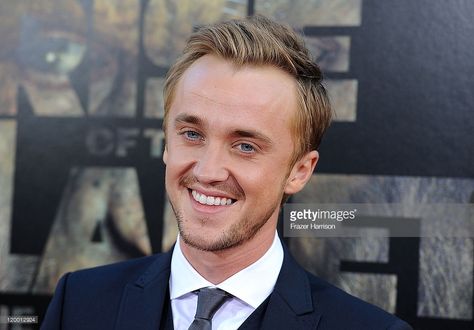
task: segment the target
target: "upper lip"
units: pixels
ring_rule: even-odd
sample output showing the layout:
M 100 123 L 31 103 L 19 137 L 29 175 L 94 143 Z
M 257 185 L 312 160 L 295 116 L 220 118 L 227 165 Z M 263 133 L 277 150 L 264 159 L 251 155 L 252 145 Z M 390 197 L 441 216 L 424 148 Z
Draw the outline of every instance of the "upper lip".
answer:
M 187 189 L 193 190 L 199 193 L 209 197 L 209 196 L 216 197 L 231 199 L 237 199 L 221 191 L 213 190 L 208 190 L 200 188 L 187 187 L 189 188 Z

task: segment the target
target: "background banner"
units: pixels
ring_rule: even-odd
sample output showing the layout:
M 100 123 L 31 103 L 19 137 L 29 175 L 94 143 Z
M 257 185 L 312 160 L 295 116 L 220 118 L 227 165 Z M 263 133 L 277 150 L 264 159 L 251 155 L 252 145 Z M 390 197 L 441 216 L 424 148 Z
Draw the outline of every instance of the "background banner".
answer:
M 395 216 L 402 221 L 418 221 L 418 204 L 474 204 L 474 62 L 471 57 L 474 52 L 474 2 L 470 0 L 300 0 L 211 0 L 207 1 L 137 0 L 4 0 L 0 2 L 0 214 L 0 319 L 10 316 L 38 316 L 40 323 L 59 277 L 66 272 L 169 250 L 177 235 L 175 222 L 164 192 L 163 133 L 161 129 L 163 114 L 162 87 L 166 72 L 180 52 L 193 29 L 207 23 L 260 13 L 290 24 L 303 35 L 315 59 L 323 69 L 336 117 L 320 149 L 321 158 L 312 180 L 301 193 L 291 198 L 291 203 L 401 204 L 405 212 Z M 284 238 L 301 265 L 338 286 L 405 319 L 417 329 L 473 329 L 474 244 L 472 237 L 416 237 L 330 238 L 296 237 Z M 23 324 L 24 330 L 38 326 Z M 0 324 L 0 329 L 8 329 L 8 324 Z

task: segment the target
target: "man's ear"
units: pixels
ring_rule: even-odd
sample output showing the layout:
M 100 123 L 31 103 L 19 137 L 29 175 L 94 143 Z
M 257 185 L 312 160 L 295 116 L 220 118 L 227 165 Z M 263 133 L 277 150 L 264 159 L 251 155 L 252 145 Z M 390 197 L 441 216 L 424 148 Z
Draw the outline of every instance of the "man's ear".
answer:
M 294 194 L 300 191 L 310 179 L 313 173 L 315 167 L 319 158 L 319 153 L 315 150 L 314 150 L 304 155 L 300 160 L 295 163 L 293 167 L 287 180 L 286 186 L 284 192 L 289 195 Z
M 164 164 L 167 165 L 167 161 L 168 155 L 166 143 L 165 145 L 163 155 L 162 159 L 163 159 Z

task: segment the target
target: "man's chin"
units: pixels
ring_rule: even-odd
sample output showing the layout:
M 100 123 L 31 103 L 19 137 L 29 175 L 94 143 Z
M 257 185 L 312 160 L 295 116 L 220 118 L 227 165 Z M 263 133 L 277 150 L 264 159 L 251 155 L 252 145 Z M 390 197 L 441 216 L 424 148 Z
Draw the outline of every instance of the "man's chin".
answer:
M 216 239 L 209 239 L 209 237 L 196 237 L 192 235 L 187 234 L 180 230 L 180 236 L 183 242 L 187 245 L 191 247 L 202 251 L 211 252 L 217 252 L 227 250 L 233 248 L 242 244 L 242 240 L 233 240 L 220 238 Z

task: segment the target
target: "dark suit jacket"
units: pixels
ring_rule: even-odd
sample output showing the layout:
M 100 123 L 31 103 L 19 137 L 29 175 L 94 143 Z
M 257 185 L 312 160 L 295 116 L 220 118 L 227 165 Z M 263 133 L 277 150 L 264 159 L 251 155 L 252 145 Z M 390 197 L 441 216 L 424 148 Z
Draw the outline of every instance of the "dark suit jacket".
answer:
M 115 329 L 120 330 L 158 330 L 162 321 L 162 311 L 167 309 L 169 302 L 168 284 L 170 273 L 171 252 L 67 274 L 59 281 L 54 297 L 49 307 L 41 329 L 48 330 L 64 329 L 99 330 Z M 376 330 L 380 329 L 401 330 L 412 329 L 409 325 L 392 315 L 378 308 L 350 295 L 307 272 L 297 264 L 284 246 L 284 261 L 274 290 L 268 300 L 267 306 L 258 329 L 282 329 L 286 330 L 307 329 L 330 330 Z

